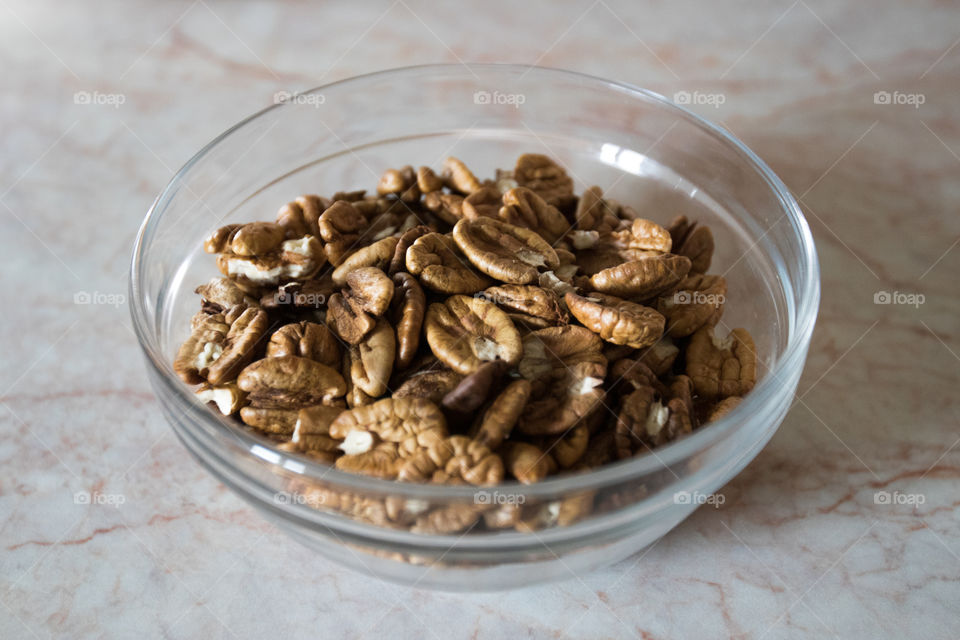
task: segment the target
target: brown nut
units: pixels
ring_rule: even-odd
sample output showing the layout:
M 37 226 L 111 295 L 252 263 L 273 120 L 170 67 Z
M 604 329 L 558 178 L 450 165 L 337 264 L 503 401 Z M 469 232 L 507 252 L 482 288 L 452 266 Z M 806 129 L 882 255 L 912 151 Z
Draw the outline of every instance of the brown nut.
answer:
M 291 282 L 280 285 L 275 289 L 269 290 L 261 296 L 259 303 L 263 308 L 271 311 L 284 309 L 309 310 L 321 309 L 327 306 L 327 301 L 336 288 L 328 276 L 318 279 L 313 279 L 302 282 Z
M 230 250 L 235 254 L 241 256 L 263 256 L 273 251 L 285 240 L 285 229 L 280 225 L 276 223 L 258 221 L 245 224 L 238 229 L 232 236 Z
M 508 441 L 503 444 L 501 451 L 504 467 L 515 479 L 524 484 L 531 484 L 540 481 L 549 475 L 552 465 L 552 461 L 550 457 L 534 445 L 528 443 L 516 441 Z
M 467 196 L 462 203 L 462 213 L 464 218 L 470 219 L 474 219 L 482 217 L 496 217 L 502 204 L 502 197 L 499 191 L 493 186 L 484 186 Z
M 202 296 L 202 306 L 205 311 L 216 313 L 222 313 L 237 307 L 244 308 L 254 306 L 258 303 L 233 282 L 227 278 L 213 278 L 206 284 L 198 286 L 194 292 Z
M 430 370 L 416 373 L 403 382 L 393 393 L 393 398 L 420 397 L 439 405 L 445 395 L 455 388 L 463 378 L 462 374 L 446 369 Z
M 425 322 L 427 341 L 435 356 L 452 369 L 465 375 L 473 372 L 484 362 L 500 359 L 511 365 L 518 363 L 523 351 L 519 333 L 505 313 L 486 300 L 459 295 L 455 295 L 440 303 L 431 304 L 427 311 Z
M 560 468 L 567 469 L 578 463 L 586 452 L 590 438 L 589 430 L 586 424 L 579 424 L 566 433 L 552 440 L 546 440 L 540 444 L 541 448 L 554 459 Z
M 380 440 L 398 445 L 398 451 L 403 455 L 409 455 L 447 437 L 446 421 L 440 409 L 430 401 L 420 398 L 397 398 L 393 397 L 380 400 L 370 405 L 353 408 L 342 413 L 330 426 L 330 436 L 339 439 L 346 439 L 352 431 L 365 431 L 375 434 Z
M 666 253 L 670 252 L 672 245 L 672 240 L 669 231 L 661 226 L 649 220 L 639 218 L 633 220 L 629 228 L 610 233 L 615 247 L 623 249 L 651 251 Z
M 445 194 L 438 191 L 426 194 L 423 203 L 425 208 L 436 215 L 439 219 L 451 225 L 455 225 L 457 221 L 463 217 L 463 213 L 462 209 L 464 197 L 457 194 Z
M 691 261 L 691 273 L 706 273 L 710 266 L 714 249 L 714 239 L 709 227 L 700 225 L 696 222 L 690 223 L 686 217 L 681 215 L 672 221 L 668 228 L 671 235 L 675 254 L 687 256 Z
M 407 269 L 411 274 L 419 276 L 421 283 L 432 290 L 446 294 L 470 294 L 476 292 L 491 284 L 487 278 L 473 271 L 466 259 L 457 255 L 457 245 L 447 236 L 437 233 L 429 233 L 418 238 L 407 251 L 406 260 Z
M 461 504 L 454 503 L 431 511 L 418 517 L 410 529 L 411 533 L 426 534 L 450 534 L 470 530 L 481 518 L 485 505 Z
M 477 269 L 501 281 L 516 284 L 526 284 L 538 280 L 538 268 L 555 269 L 559 266 L 559 259 L 554 249 L 540 236 L 535 232 L 490 218 L 480 218 L 472 220 L 463 219 L 454 226 L 453 237 L 459 247 Z
M 340 200 L 335 202 L 321 214 L 318 220 L 319 237 L 323 240 L 325 251 L 332 265 L 338 266 L 349 252 L 360 243 L 361 234 L 367 226 L 367 220 L 353 204 L 344 200 Z
M 344 410 L 343 408 L 320 405 L 316 405 L 299 410 L 291 441 L 296 446 L 296 450 L 304 452 L 317 451 L 336 453 L 341 442 L 329 436 L 329 426 Z
M 340 362 L 340 350 L 338 341 L 327 326 L 311 322 L 304 321 L 297 323 L 291 323 L 280 328 L 273 333 L 267 346 L 266 356 L 271 357 L 277 357 L 291 355 L 308 358 L 330 367 L 337 367 Z
M 417 176 L 412 167 L 408 165 L 399 170 L 393 169 L 387 170 L 382 176 L 377 187 L 377 192 L 379 196 L 395 194 L 404 202 L 415 202 L 419 200 L 421 194 L 419 189 Z
M 686 372 L 692 381 L 697 395 L 709 400 L 720 399 L 730 396 L 743 396 L 752 389 L 756 381 L 757 356 L 753 339 L 745 329 L 739 328 L 733 330 L 727 338 L 722 339 L 716 336 L 713 327 L 705 326 L 693 333 L 686 351 Z
M 484 414 L 474 439 L 493 450 L 498 449 L 509 435 L 523 411 L 531 394 L 532 386 L 528 380 L 520 379 L 512 382 L 498 396 Z
M 387 479 L 395 479 L 402 459 L 395 443 L 383 442 L 354 452 L 348 451 L 346 455 L 337 458 L 335 464 L 336 468 L 346 472 L 357 473 Z M 371 439 L 371 445 L 375 441 Z
M 674 337 L 687 337 L 704 325 L 716 325 L 722 314 L 727 290 L 725 279 L 721 276 L 694 274 L 684 279 L 673 293 L 658 299 L 657 308 L 667 319 L 667 333 Z
M 208 315 L 194 329 L 190 337 L 181 345 L 174 363 L 174 369 L 183 380 L 192 385 L 205 380 L 213 385 L 220 385 L 235 379 L 242 368 L 252 359 L 256 345 L 266 331 L 268 324 L 267 313 L 257 308 L 246 308 L 230 323 L 223 314 Z
M 375 326 L 376 320 L 357 306 L 351 304 L 340 293 L 332 295 L 328 301 L 326 317 L 326 323 L 334 333 L 349 344 L 354 345 L 360 342 Z
M 441 478 L 445 481 L 449 479 L 461 479 L 472 485 L 492 485 L 502 481 L 504 474 L 503 461 L 486 446 L 465 436 L 452 436 L 445 439 L 436 441 L 428 448 L 417 452 L 402 464 L 397 475 L 400 481 L 423 482 Z
M 482 363 L 476 370 L 468 375 L 452 390 L 443 397 L 441 403 L 444 408 L 458 413 L 469 413 L 479 408 L 487 399 L 491 390 L 497 383 L 507 368 L 506 364 L 500 360 Z
M 676 359 L 679 354 L 679 349 L 668 336 L 664 336 L 656 343 L 642 352 L 639 356 L 639 361 L 648 367 L 658 376 L 662 376 L 671 370 Z
M 536 328 L 542 328 L 566 323 L 568 318 L 561 304 L 559 296 L 554 292 L 535 285 L 518 285 L 507 284 L 486 288 L 482 294 L 478 294 L 506 311 L 512 318 L 521 320 L 525 325 Z
M 334 284 L 342 286 L 346 283 L 348 274 L 362 267 L 375 267 L 382 270 L 388 267 L 400 238 L 389 236 L 379 240 L 348 255 L 333 272 L 332 277 Z
M 210 253 L 219 253 L 229 250 L 233 237 L 244 224 L 230 224 L 218 228 L 214 231 L 204 240 L 203 245 L 205 252 Z
M 742 398 L 738 396 L 728 396 L 714 405 L 709 411 L 707 421 L 710 422 L 718 420 L 727 414 L 739 405 L 742 400 Z
M 464 194 L 470 194 L 480 189 L 482 184 L 479 181 L 463 162 L 454 157 L 448 157 L 444 164 L 443 176 L 449 187 Z
M 523 356 L 518 365 L 519 373 L 534 384 L 534 392 L 518 424 L 518 430 L 529 435 L 545 435 L 561 433 L 592 412 L 602 400 L 605 394 L 602 386 L 606 373 L 607 363 L 602 354 L 602 343 L 599 337 L 587 329 L 572 324 L 530 332 L 523 340 Z
M 350 360 L 350 375 L 353 385 L 368 395 L 375 398 L 384 394 L 387 390 L 395 355 L 395 340 L 393 330 L 386 320 L 380 319 L 376 324 L 375 328 L 355 346 L 351 346 L 348 353 Z
M 420 190 L 423 194 L 427 194 L 431 192 L 438 191 L 443 188 L 444 184 L 443 180 L 429 167 L 425 166 L 421 166 L 417 172 L 417 183 Z
M 326 255 L 320 242 L 314 236 L 304 236 L 300 238 L 285 240 L 270 252 L 254 256 L 242 255 L 229 251 L 221 252 L 217 259 L 217 265 L 221 272 L 239 284 L 251 287 L 275 287 L 281 283 L 293 280 L 305 280 L 314 276 L 326 261 Z
M 616 229 L 620 221 L 616 215 L 617 207 L 604 199 L 602 188 L 593 185 L 582 193 L 578 202 L 575 214 L 575 220 L 576 228 L 580 230 L 592 230 L 605 233 Z
M 349 290 L 346 294 L 346 300 L 355 310 L 361 310 L 374 316 L 382 316 L 387 310 L 393 298 L 394 290 L 394 283 L 382 270 L 375 267 L 362 267 L 352 271 L 347 275 L 346 280 Z
M 674 288 L 680 283 L 690 270 L 690 259 L 672 254 L 663 254 L 625 263 L 602 271 L 590 277 L 590 283 L 595 290 L 624 298 L 641 299 L 648 299 Z
M 573 180 L 569 177 L 564 169 L 547 156 L 539 154 L 523 154 L 518 158 L 513 174 L 513 178 L 518 186 L 525 187 L 533 191 L 547 202 L 556 205 L 560 200 L 573 195 Z
M 245 401 L 246 395 L 239 389 L 235 383 L 229 383 L 219 386 L 214 386 L 204 383 L 201 387 L 196 390 L 195 394 L 198 399 L 204 402 L 213 403 L 223 415 L 229 416 L 239 411 Z
M 615 430 L 615 446 L 617 457 L 621 459 L 632 456 L 636 451 L 649 449 L 651 440 L 656 436 L 666 423 L 670 411 L 657 400 L 657 393 L 652 386 L 640 386 L 625 396 L 622 402 Z
M 397 346 L 395 368 L 400 369 L 405 369 L 412 363 L 419 347 L 420 334 L 426 309 L 426 299 L 423 291 L 416 279 L 406 272 L 398 272 L 393 276 L 394 288 L 394 296 L 392 301 L 390 318 L 395 327 Z
M 625 345 L 638 349 L 652 345 L 662 336 L 665 324 L 665 318 L 654 309 L 620 299 L 616 297 L 598 293 L 592 293 L 587 296 L 581 296 L 571 292 L 565 295 L 564 299 L 571 314 L 588 328 L 605 340 L 614 344 Z
M 306 235 L 321 237 L 319 225 L 319 218 L 329 206 L 328 202 L 316 195 L 303 195 L 282 207 L 277 213 L 276 222 L 284 228 L 288 239 L 300 238 Z
M 391 277 L 398 272 L 406 269 L 406 252 L 416 239 L 430 232 L 430 228 L 424 225 L 417 225 L 404 232 L 400 237 L 395 249 L 395 251 L 388 268 L 387 273 Z
M 570 229 L 570 224 L 557 208 L 549 204 L 532 190 L 524 187 L 517 187 L 507 191 L 502 195 L 503 206 L 498 213 L 500 219 L 510 224 L 530 229 L 538 233 L 551 244 L 555 243 Z

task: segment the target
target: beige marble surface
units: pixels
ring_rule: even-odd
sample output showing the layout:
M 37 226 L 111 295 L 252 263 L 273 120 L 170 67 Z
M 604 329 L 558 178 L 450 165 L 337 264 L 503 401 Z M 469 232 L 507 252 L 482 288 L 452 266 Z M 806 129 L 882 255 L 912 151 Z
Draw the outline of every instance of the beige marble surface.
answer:
M 960 287 L 960 120 L 960 9 L 946 2 L 597 2 L 447 4 L 415 2 L 75 2 L 0 1 L 0 259 L 3 295 L 0 383 L 0 637 L 321 637 L 960 638 L 960 401 Z M 824 273 L 821 316 L 795 405 L 771 443 L 724 491 L 723 508 L 705 507 L 641 556 L 558 584 L 502 594 L 459 596 L 384 585 L 310 555 L 261 519 L 190 459 L 161 417 L 147 382 L 124 302 L 130 246 L 144 211 L 175 169 L 224 128 L 268 104 L 277 90 L 296 90 L 377 69 L 421 62 L 506 61 L 568 68 L 634 83 L 671 96 L 683 91 L 702 96 L 695 110 L 727 126 L 769 162 L 802 201 L 817 241 Z M 922 305 L 873 303 L 882 291 L 923 295 Z M 75 500 L 76 493 L 100 496 L 98 505 Z

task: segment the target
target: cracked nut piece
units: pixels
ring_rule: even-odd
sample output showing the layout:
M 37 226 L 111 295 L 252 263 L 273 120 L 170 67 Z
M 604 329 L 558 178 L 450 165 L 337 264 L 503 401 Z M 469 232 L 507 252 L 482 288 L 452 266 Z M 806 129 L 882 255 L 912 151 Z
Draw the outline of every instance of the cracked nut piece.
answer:
M 523 356 L 518 365 L 520 374 L 533 383 L 534 392 L 517 426 L 520 431 L 529 435 L 547 435 L 561 433 L 592 412 L 602 400 L 605 394 L 602 385 L 606 374 L 607 362 L 602 353 L 602 343 L 599 337 L 585 328 L 573 325 L 559 326 L 532 332 L 523 338 Z
M 242 408 L 240 412 L 241 419 L 247 424 L 268 432 L 289 435 L 294 430 L 299 410 L 304 407 L 328 403 L 343 396 L 346 390 L 345 381 L 336 370 L 312 360 L 296 356 L 269 357 L 255 362 L 243 369 L 237 380 L 238 387 L 248 394 L 249 405 Z
M 441 411 L 434 403 L 422 398 L 400 398 L 392 397 L 380 400 L 372 404 L 344 411 L 330 424 L 330 436 L 341 440 L 346 439 L 351 432 L 363 431 L 375 434 L 381 441 L 396 444 L 400 456 L 408 456 L 420 449 L 428 448 L 436 442 L 447 437 L 446 421 Z
M 725 279 L 721 276 L 694 274 L 684 279 L 673 293 L 658 299 L 657 310 L 667 318 L 666 332 L 673 337 L 687 337 L 703 326 L 716 324 L 722 315 L 727 288 Z
M 487 288 L 481 295 L 506 311 L 511 318 L 522 322 L 527 326 L 535 328 L 542 328 L 566 323 L 568 318 L 561 304 L 559 296 L 552 291 L 535 285 L 518 285 L 506 284 Z
M 463 218 L 474 219 L 482 217 L 496 217 L 502 205 L 502 197 L 499 191 L 493 186 L 484 186 L 470 194 L 463 200 L 462 207 Z
M 515 479 L 524 484 L 530 484 L 538 482 L 546 477 L 551 472 L 553 465 L 552 459 L 535 445 L 518 441 L 508 441 L 503 444 L 501 451 L 504 466 Z
M 576 208 L 575 217 L 576 228 L 580 230 L 592 230 L 602 233 L 609 232 L 617 228 L 620 222 L 616 215 L 616 208 L 603 198 L 603 190 L 597 186 L 592 186 L 584 191 L 581 195 Z
M 458 479 L 474 485 L 492 485 L 502 481 L 504 474 L 503 460 L 486 446 L 465 436 L 457 435 L 433 443 L 429 448 L 418 451 L 401 465 L 397 478 L 402 481 L 419 482 L 435 481 L 447 482 L 451 479 Z
M 555 243 L 570 229 L 570 224 L 557 208 L 549 204 L 535 192 L 525 187 L 511 188 L 503 194 L 502 199 L 503 204 L 498 213 L 500 219 L 510 224 L 530 229 L 538 233 L 551 244 Z
M 427 341 L 434 355 L 452 369 L 464 375 L 472 373 L 484 362 L 500 359 L 510 365 L 516 364 L 520 359 L 523 349 L 519 333 L 507 315 L 493 304 L 480 298 L 473 298 L 456 294 L 444 302 L 431 304 L 426 313 L 425 324 Z
M 458 250 L 455 242 L 447 236 L 434 232 L 422 236 L 415 241 L 407 251 L 406 262 L 407 269 L 410 273 L 419 277 L 422 284 L 432 290 L 444 294 L 472 294 L 488 286 L 490 282 L 487 278 L 473 271 L 466 259 L 457 255 Z
M 672 239 L 668 230 L 649 220 L 639 218 L 633 220 L 629 228 L 611 233 L 614 245 L 622 249 L 653 251 L 665 253 L 670 252 L 672 245 Z
M 223 313 L 235 308 L 244 308 L 258 305 L 256 301 L 248 295 L 229 278 L 213 278 L 206 284 L 198 286 L 195 292 L 201 296 L 203 310 L 215 313 Z
M 298 238 L 308 235 L 320 238 L 320 231 L 318 222 L 320 217 L 328 206 L 328 202 L 316 195 L 303 195 L 285 205 L 277 213 L 276 222 L 285 229 L 286 238 L 291 239 Z
M 334 368 L 339 365 L 341 357 L 339 344 L 336 338 L 327 326 L 311 322 L 303 322 L 287 324 L 275 331 L 271 336 L 267 347 L 266 356 L 271 357 L 277 357 L 291 355 L 308 358 Z
M 401 457 L 397 448 L 396 444 L 388 442 L 379 443 L 373 446 L 376 438 L 365 432 L 356 431 L 356 434 L 367 434 L 355 437 L 357 444 L 345 448 L 346 455 L 337 458 L 335 464 L 336 468 L 347 472 L 356 473 L 387 479 L 395 479 L 401 462 Z
M 464 377 L 458 385 L 444 396 L 441 402 L 442 406 L 451 411 L 465 414 L 473 412 L 486 402 L 492 388 L 497 384 L 507 368 L 504 362 L 499 360 L 482 363 L 475 371 Z
M 375 316 L 382 316 L 387 310 L 393 298 L 394 290 L 394 283 L 382 270 L 375 267 L 361 267 L 349 273 L 345 279 L 349 289 L 346 295 L 347 302 L 353 307 Z
M 513 173 L 513 177 L 518 186 L 525 187 L 536 193 L 547 202 L 555 205 L 560 201 L 573 195 L 573 181 L 562 167 L 547 156 L 540 154 L 523 154 L 518 159 Z
M 404 202 L 411 203 L 419 201 L 421 195 L 421 191 L 418 184 L 418 177 L 411 165 L 406 165 L 399 170 L 391 169 L 387 170 L 382 176 L 377 187 L 377 193 L 382 196 L 385 195 L 396 195 Z
M 468 530 L 479 521 L 486 505 L 456 504 L 438 508 L 418 517 L 410 529 L 411 533 L 428 534 L 449 534 Z
M 571 292 L 565 295 L 564 299 L 571 314 L 588 328 L 605 340 L 614 344 L 625 345 L 638 349 L 652 345 L 662 336 L 665 324 L 665 318 L 654 309 L 620 299 L 614 296 L 597 293 L 581 296 Z
M 420 190 L 423 194 L 427 194 L 433 192 L 441 190 L 444 186 L 444 182 L 430 167 L 424 166 L 420 166 L 417 172 L 417 183 Z
M 595 290 L 624 298 L 641 299 L 648 299 L 674 288 L 680 283 L 690 270 L 690 259 L 672 254 L 663 254 L 624 263 L 615 267 L 606 269 L 591 276 L 590 283 Z
M 457 244 L 473 265 L 482 272 L 504 282 L 515 284 L 526 284 L 538 280 L 538 268 L 555 269 L 559 266 L 559 258 L 548 242 L 535 232 L 490 218 L 480 218 L 472 220 L 463 219 L 454 226 L 453 237 Z
M 532 390 L 532 385 L 528 380 L 520 379 L 512 382 L 500 393 L 484 414 L 474 439 L 492 449 L 498 449 L 510 434 L 526 405 Z
M 195 394 L 198 399 L 204 402 L 210 402 L 214 403 L 222 414 L 228 416 L 233 414 L 239 411 L 245 399 L 245 394 L 239 389 L 235 383 L 228 383 L 224 385 L 214 386 L 204 383 L 201 387 L 196 390 Z
M 395 355 L 395 341 L 392 327 L 384 319 L 380 319 L 373 330 L 356 345 L 350 347 L 348 354 L 350 361 L 350 377 L 353 385 L 372 397 L 379 397 L 387 391 Z
M 352 304 L 340 294 L 332 294 L 328 302 L 326 316 L 327 324 L 335 334 L 351 345 L 359 343 L 376 325 L 376 320 L 357 306 Z
M 256 308 L 244 309 L 231 323 L 223 314 L 206 315 L 193 330 L 191 336 L 181 345 L 174 363 L 174 369 L 186 383 L 195 384 L 205 380 L 215 386 L 234 380 L 239 372 L 253 357 L 255 347 L 267 329 L 268 321 L 266 312 Z
M 453 225 L 464 216 L 462 209 L 464 197 L 457 194 L 445 194 L 437 191 L 428 193 L 424 197 L 423 205 L 426 209 L 434 214 L 441 220 L 448 224 Z
M 752 336 L 743 328 L 734 329 L 726 338 L 721 339 L 715 333 L 713 327 L 705 326 L 696 331 L 691 338 L 686 351 L 686 373 L 692 381 L 697 395 L 709 400 L 725 398 L 729 396 L 743 396 L 752 389 L 756 381 L 757 356 Z
M 583 457 L 586 452 L 590 438 L 590 433 L 586 424 L 579 424 L 566 433 L 552 440 L 546 440 L 540 444 L 541 448 L 550 454 L 560 468 L 567 469 L 573 466 Z
M 395 327 L 397 344 L 395 365 L 397 369 L 404 369 L 409 367 L 416 355 L 419 346 L 420 334 L 426 309 L 426 300 L 424 292 L 415 278 L 406 272 L 399 272 L 393 275 L 394 295 L 391 307 L 390 318 Z
M 321 452 L 336 453 L 341 442 L 329 436 L 329 426 L 344 410 L 343 408 L 320 405 L 300 409 L 291 439 L 297 450 L 303 452 Z
M 354 247 L 359 244 L 362 233 L 367 226 L 367 220 L 357 208 L 349 202 L 342 200 L 335 202 L 321 214 L 318 220 L 319 237 L 323 240 L 325 251 L 332 265 L 338 266 Z
M 406 253 L 410 246 L 420 237 L 430 232 L 432 230 L 425 225 L 418 225 L 407 230 L 401 235 L 395 248 L 394 254 L 390 262 L 387 273 L 391 277 L 398 272 L 403 271 L 406 267 Z
M 615 446 L 617 457 L 621 459 L 629 457 L 639 450 L 649 448 L 648 442 L 664 427 L 670 411 L 657 400 L 657 393 L 652 386 L 640 386 L 626 396 L 622 402 L 615 429 Z
M 429 370 L 412 375 L 401 384 L 393 393 L 393 398 L 420 397 L 439 405 L 444 397 L 457 386 L 463 378 L 462 374 L 446 369 Z
M 714 239 L 709 227 L 701 225 L 695 222 L 690 223 L 685 216 L 678 216 L 668 227 L 673 241 L 674 253 L 685 256 L 691 260 L 691 273 L 705 273 L 709 270 L 715 246 Z
M 233 224 L 222 227 L 214 232 L 204 243 L 205 250 L 209 253 L 229 253 L 239 256 L 263 256 L 273 252 L 280 246 L 285 237 L 285 229 L 277 223 L 259 221 L 243 224 Z
M 249 287 L 274 287 L 284 282 L 295 280 L 305 280 L 314 276 L 327 260 L 321 243 L 314 236 L 305 236 L 297 239 L 284 240 L 270 252 L 253 255 L 245 255 L 236 253 L 231 250 L 221 252 L 217 259 L 217 265 L 221 272 L 239 284 Z
M 738 406 L 742 400 L 742 398 L 738 396 L 729 396 L 716 403 L 710 410 L 708 414 L 708 422 L 712 422 L 721 418 Z
M 444 164 L 443 176 L 448 185 L 452 189 L 464 194 L 470 194 L 480 189 L 482 185 L 476 177 L 466 166 L 463 162 L 454 157 L 448 157 Z
M 333 272 L 332 277 L 333 283 L 341 287 L 346 283 L 348 274 L 357 269 L 364 267 L 375 267 L 382 270 L 388 267 L 400 238 L 389 236 L 379 240 L 348 255 Z

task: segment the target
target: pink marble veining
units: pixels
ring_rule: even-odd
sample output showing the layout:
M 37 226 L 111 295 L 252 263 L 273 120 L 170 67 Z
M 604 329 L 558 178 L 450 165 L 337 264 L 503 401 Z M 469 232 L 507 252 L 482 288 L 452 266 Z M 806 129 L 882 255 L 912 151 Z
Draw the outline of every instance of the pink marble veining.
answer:
M 422 2 L 340 3 L 173 1 L 84 3 L 8 0 L 0 5 L 0 124 L 0 257 L 5 275 L 0 393 L 0 637 L 284 637 L 787 638 L 960 638 L 960 401 L 960 290 L 960 185 L 959 8 L 944 2 L 629 3 L 606 0 L 542 4 L 497 2 L 437 6 Z M 735 132 L 776 170 L 802 202 L 817 241 L 823 272 L 823 307 L 797 400 L 780 431 L 750 466 L 722 490 L 722 507 L 705 507 L 645 553 L 559 584 L 500 594 L 461 596 L 384 585 L 315 557 L 274 529 L 194 463 L 166 425 L 148 386 L 124 301 L 130 246 L 143 214 L 175 169 L 222 129 L 270 103 L 274 95 L 394 65 L 465 61 L 509 61 L 567 68 L 638 84 L 668 95 L 695 94 L 693 109 Z M 922 304 L 875 304 L 881 292 L 903 294 Z

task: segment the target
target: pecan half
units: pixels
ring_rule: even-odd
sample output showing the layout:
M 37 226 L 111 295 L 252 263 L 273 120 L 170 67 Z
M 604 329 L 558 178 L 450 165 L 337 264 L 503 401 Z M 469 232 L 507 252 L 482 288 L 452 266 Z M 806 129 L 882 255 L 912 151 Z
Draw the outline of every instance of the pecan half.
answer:
M 459 256 L 456 243 L 447 236 L 439 233 L 429 233 L 418 238 L 407 251 L 406 260 L 407 269 L 411 274 L 419 276 L 421 283 L 433 291 L 446 294 L 469 294 L 477 292 L 490 284 L 489 280 L 472 269 L 466 259 Z
M 513 177 L 518 186 L 525 187 L 534 192 L 550 204 L 557 204 L 560 200 L 573 195 L 573 181 L 562 167 L 547 156 L 540 154 L 523 154 L 518 159 L 513 173 Z
M 614 295 L 624 298 L 647 299 L 673 289 L 680 283 L 690 270 L 690 259 L 672 254 L 663 254 L 625 263 L 599 272 L 590 277 L 590 284 L 598 291 Z
M 397 369 L 405 369 L 412 363 L 420 343 L 420 334 L 426 309 L 426 300 L 424 292 L 415 278 L 406 272 L 399 272 L 393 275 L 394 289 L 394 297 L 392 302 L 390 318 L 395 327 L 397 344 L 395 365 Z
M 382 270 L 388 267 L 400 238 L 389 236 L 379 240 L 348 255 L 333 272 L 332 279 L 335 284 L 341 286 L 346 283 L 348 274 L 357 269 L 364 267 L 375 267 Z
M 465 436 L 452 436 L 435 442 L 429 447 L 414 454 L 401 465 L 398 474 L 398 480 L 415 482 L 434 481 L 447 482 L 451 479 L 460 479 L 474 485 L 487 485 L 496 484 L 502 481 L 504 473 L 503 461 L 486 446 Z
M 509 435 L 523 411 L 531 394 L 532 386 L 528 380 L 520 379 L 512 382 L 500 393 L 484 414 L 474 437 L 477 441 L 492 449 L 498 449 Z
M 686 351 L 686 372 L 692 381 L 697 394 L 707 399 L 720 399 L 730 396 L 743 396 L 752 389 L 756 381 L 756 372 L 757 362 L 755 345 L 751 336 L 745 329 L 739 328 L 733 330 L 728 337 L 722 339 L 716 336 L 713 327 L 705 326 L 693 333 Z
M 570 229 L 570 224 L 557 208 L 549 204 L 535 192 L 525 187 L 511 188 L 503 194 L 502 199 L 503 204 L 498 213 L 500 219 L 510 224 L 530 229 L 538 233 L 551 244 L 555 243 Z
M 567 316 L 560 302 L 560 297 L 554 292 L 535 285 L 518 285 L 507 284 L 488 288 L 483 291 L 482 296 L 507 312 L 512 319 L 519 320 L 529 327 L 542 328 L 566 323 Z
M 291 323 L 280 328 L 273 333 L 267 346 L 266 356 L 271 357 L 293 355 L 311 359 L 331 367 L 337 367 L 341 358 L 339 343 L 327 326 L 311 322 L 304 321 L 297 323 Z
M 584 325 L 603 339 L 614 344 L 625 345 L 638 349 L 652 345 L 662 336 L 665 323 L 664 317 L 653 309 L 612 296 L 598 293 L 581 296 L 571 292 L 566 294 L 564 299 L 572 315 Z
M 526 284 L 538 279 L 538 268 L 553 269 L 559 267 L 559 260 L 555 251 L 543 238 L 533 231 L 488 218 L 480 218 L 472 220 L 463 219 L 454 226 L 453 237 L 459 247 L 477 269 L 501 281 L 516 284 Z
M 223 314 L 206 315 L 194 329 L 190 337 L 181 345 L 174 363 L 174 369 L 185 382 L 195 384 L 205 380 L 215 386 L 234 380 L 239 372 L 253 357 L 255 347 L 267 329 L 268 319 L 265 312 L 256 308 L 246 308 L 230 323 Z
M 427 341 L 435 356 L 452 369 L 465 375 L 474 372 L 483 362 L 500 359 L 511 365 L 518 363 L 523 350 L 519 333 L 505 313 L 486 300 L 459 295 L 449 297 L 444 303 L 432 303 L 427 310 L 425 324 Z

